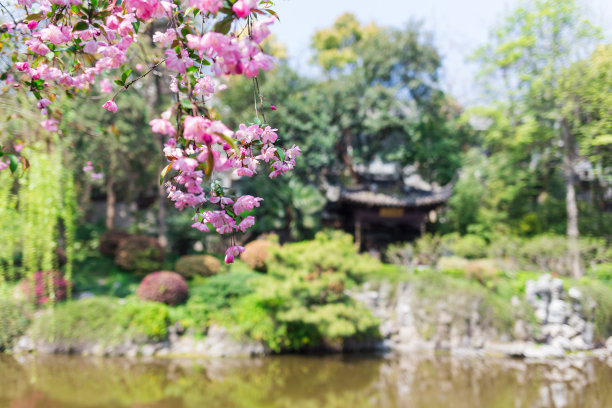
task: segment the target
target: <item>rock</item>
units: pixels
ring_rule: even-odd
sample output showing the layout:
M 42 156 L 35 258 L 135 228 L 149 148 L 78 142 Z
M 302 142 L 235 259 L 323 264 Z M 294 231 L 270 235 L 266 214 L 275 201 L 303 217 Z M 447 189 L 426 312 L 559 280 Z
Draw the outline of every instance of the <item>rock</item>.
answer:
M 568 338 L 562 336 L 558 336 L 554 338 L 553 338 L 551 342 L 550 343 L 551 346 L 560 348 L 564 350 L 572 350 L 573 346 L 571 342 Z
M 605 346 L 608 352 L 612 353 L 612 336 L 608 338 L 605 343 Z
M 586 326 L 586 322 L 579 314 L 575 313 L 573 313 L 568 320 L 568 325 L 572 327 L 577 333 L 581 333 L 585 330 Z
M 562 299 L 564 291 L 563 286 L 563 282 L 561 279 L 555 278 L 550 281 L 550 290 L 552 299 Z
M 546 321 L 547 313 L 545 308 L 538 308 L 534 313 L 535 317 L 537 318 L 538 322 L 542 323 Z
M 106 355 L 106 351 L 104 346 L 100 343 L 96 343 L 96 344 L 89 348 L 89 353 L 93 356 L 101 357 Z
M 23 336 L 18 339 L 16 346 L 15 344 L 15 351 L 22 352 L 30 352 L 34 350 L 35 345 L 33 341 L 30 337 L 26 336 Z
M 549 345 L 544 345 L 540 346 L 534 345 L 530 345 L 524 348 L 524 356 L 528 358 L 541 359 L 559 358 L 565 356 L 565 353 L 563 349 L 557 346 Z
M 561 328 L 560 335 L 568 339 L 572 338 L 578 334 L 577 330 L 571 326 L 567 324 L 565 324 L 561 326 Z
M 579 351 L 586 350 L 590 349 L 589 343 L 588 345 L 581 336 L 577 336 L 572 339 L 571 340 L 571 350 L 574 351 Z
M 156 348 L 154 345 L 150 344 L 144 344 L 140 349 L 140 355 L 142 355 L 144 357 L 151 357 L 155 354 Z
M 548 309 L 548 314 L 547 321 L 550 323 L 554 323 L 561 324 L 565 322 L 568 316 L 569 310 L 568 304 L 564 300 L 554 299 L 550 303 Z
M 559 324 L 547 324 L 542 326 L 541 331 L 543 336 L 552 338 L 556 337 L 560 335 L 562 331 L 563 325 Z
M 581 300 L 582 297 L 582 293 L 581 292 L 578 288 L 572 287 L 568 290 L 568 294 L 569 298 L 573 299 L 573 300 L 577 301 Z
M 537 295 L 541 297 L 550 297 L 550 292 L 551 282 L 552 278 L 550 274 L 544 274 L 536 281 L 535 286 L 535 290 Z
M 592 345 L 594 338 L 594 333 L 595 327 L 593 322 L 587 322 L 585 326 L 585 328 L 582 334 L 582 338 L 586 344 L 591 345 Z

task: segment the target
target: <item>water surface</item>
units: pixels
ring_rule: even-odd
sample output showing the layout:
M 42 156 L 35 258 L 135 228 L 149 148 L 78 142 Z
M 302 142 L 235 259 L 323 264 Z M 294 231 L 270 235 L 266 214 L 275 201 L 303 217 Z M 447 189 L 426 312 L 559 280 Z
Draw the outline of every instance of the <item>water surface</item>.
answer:
M 14 357 L 0 354 L 0 408 L 56 408 L 107 407 L 120 408 L 283 407 L 292 408 L 349 407 L 353 408 L 368 407 L 384 408 L 407 407 L 425 408 L 452 407 L 456 408 L 523 407 L 567 407 L 612 408 L 612 360 L 580 359 L 542 363 L 490 358 L 459 358 L 447 356 L 286 356 L 249 359 L 160 359 L 134 361 L 120 359 L 67 356 L 34 356 Z

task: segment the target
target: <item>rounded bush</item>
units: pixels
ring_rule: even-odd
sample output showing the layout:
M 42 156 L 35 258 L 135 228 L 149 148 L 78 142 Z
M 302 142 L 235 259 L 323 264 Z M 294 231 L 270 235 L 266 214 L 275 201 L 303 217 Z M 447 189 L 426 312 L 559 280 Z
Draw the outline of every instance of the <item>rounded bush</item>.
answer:
M 196 276 L 211 276 L 219 273 L 221 266 L 220 261 L 215 257 L 208 255 L 187 255 L 178 259 L 175 266 L 175 271 L 187 279 Z
M 23 279 L 16 288 L 19 293 L 25 297 L 34 301 L 38 305 L 44 304 L 52 300 L 57 302 L 66 300 L 69 284 L 65 279 L 63 273 L 59 271 L 54 270 L 50 271 L 38 271 L 34 273 L 32 277 Z
M 131 236 L 128 232 L 120 230 L 109 230 L 102 234 L 99 240 L 99 245 L 98 249 L 101 254 L 111 257 L 115 257 L 119 246 L 121 242 Z
M 272 243 L 267 240 L 255 240 L 245 245 L 245 251 L 240 255 L 240 259 L 246 263 L 251 269 L 263 272 L 267 271 L 268 249 Z
M 188 287 L 184 278 L 180 275 L 174 272 L 166 271 L 158 271 L 150 274 L 145 277 L 140 284 L 137 290 L 137 294 L 140 299 L 148 301 L 154 301 L 164 303 L 173 306 L 183 303 L 187 300 L 188 294 Z
M 142 235 L 133 235 L 126 238 L 120 242 L 116 252 L 115 263 L 121 267 L 127 270 L 135 271 L 139 273 L 145 273 L 153 271 L 159 268 L 161 263 L 164 259 L 164 250 L 158 243 L 156 238 Z

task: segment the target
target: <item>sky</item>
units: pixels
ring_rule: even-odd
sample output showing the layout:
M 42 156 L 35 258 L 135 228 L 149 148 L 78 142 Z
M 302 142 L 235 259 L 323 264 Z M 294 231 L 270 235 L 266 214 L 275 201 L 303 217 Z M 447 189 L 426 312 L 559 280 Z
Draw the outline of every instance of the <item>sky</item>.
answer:
M 464 105 L 476 104 L 480 95 L 473 79 L 479 68 L 467 59 L 478 47 L 487 43 L 491 29 L 500 24 L 504 18 L 522 0 L 322 0 L 275 0 L 274 10 L 278 12 L 281 21 L 274 25 L 272 30 L 276 37 L 287 46 L 291 66 L 304 75 L 316 75 L 317 71 L 309 66 L 310 52 L 310 38 L 315 31 L 332 25 L 336 17 L 346 12 L 353 12 L 362 23 L 374 22 L 386 26 L 401 27 L 411 20 L 422 20 L 426 28 L 433 32 L 436 44 L 443 57 L 442 86 Z M 612 0 L 582 0 L 581 3 L 589 20 L 603 28 L 606 39 L 612 42 Z

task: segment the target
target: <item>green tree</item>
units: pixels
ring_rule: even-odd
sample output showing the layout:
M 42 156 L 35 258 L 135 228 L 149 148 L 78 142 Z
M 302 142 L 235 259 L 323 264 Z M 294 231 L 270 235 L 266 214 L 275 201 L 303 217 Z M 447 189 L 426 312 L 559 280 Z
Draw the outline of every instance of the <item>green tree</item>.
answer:
M 579 235 L 578 222 L 578 208 L 575 189 L 576 179 L 574 164 L 577 156 L 575 135 L 571 130 L 567 118 L 563 115 L 562 100 L 558 94 L 560 74 L 580 57 L 580 53 L 589 48 L 599 37 L 599 30 L 582 17 L 579 8 L 574 0 L 539 0 L 531 2 L 525 2 L 506 18 L 503 25 L 496 29 L 491 42 L 477 52 L 477 58 L 483 63 L 483 74 L 488 78 L 491 89 L 500 89 L 502 98 L 506 100 L 507 113 L 513 126 L 529 126 L 526 141 L 531 155 L 524 155 L 524 161 L 540 161 L 561 156 L 561 169 L 565 180 L 567 223 L 567 233 L 570 248 L 576 248 Z M 570 250 L 570 260 L 574 277 L 583 274 L 578 251 Z

